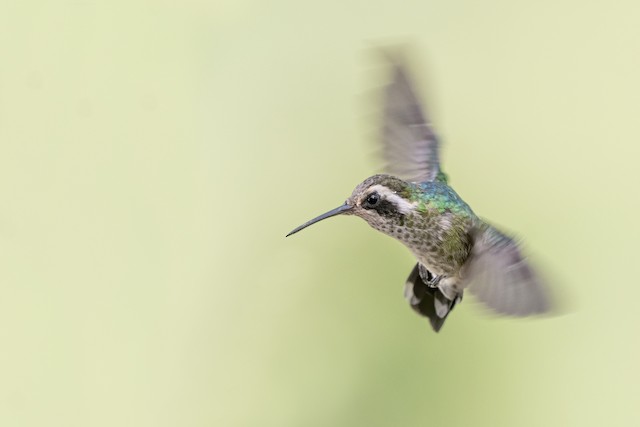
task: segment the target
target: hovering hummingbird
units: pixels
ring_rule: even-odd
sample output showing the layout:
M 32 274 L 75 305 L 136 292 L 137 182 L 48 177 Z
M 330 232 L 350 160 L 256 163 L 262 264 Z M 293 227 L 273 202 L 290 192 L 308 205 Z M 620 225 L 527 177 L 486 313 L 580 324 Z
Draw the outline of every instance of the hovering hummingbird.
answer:
M 462 300 L 463 292 L 467 289 L 489 308 L 500 314 L 524 316 L 542 313 L 549 309 L 550 303 L 543 284 L 524 257 L 515 241 L 477 216 L 455 191 L 449 186 L 447 177 L 441 170 L 439 158 L 440 143 L 419 101 L 406 69 L 400 62 L 392 61 L 392 81 L 385 89 L 382 132 L 383 150 L 388 174 L 380 174 L 369 177 L 357 186 L 344 204 L 309 221 L 291 231 L 287 237 L 317 222 L 336 215 L 354 215 L 363 219 L 373 228 L 400 241 L 413 252 L 418 261 L 405 283 L 404 295 L 413 309 L 420 314 L 429 318 L 432 327 L 437 333 L 454 306 Z

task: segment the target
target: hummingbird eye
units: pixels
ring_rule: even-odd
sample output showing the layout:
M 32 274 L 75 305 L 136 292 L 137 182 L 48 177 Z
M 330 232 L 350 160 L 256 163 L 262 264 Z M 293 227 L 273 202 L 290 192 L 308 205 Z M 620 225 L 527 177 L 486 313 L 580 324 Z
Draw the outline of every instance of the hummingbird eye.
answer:
M 373 207 L 377 205 L 380 199 L 379 194 L 376 192 L 372 192 L 372 193 L 368 195 L 365 201 L 365 204 L 369 207 Z

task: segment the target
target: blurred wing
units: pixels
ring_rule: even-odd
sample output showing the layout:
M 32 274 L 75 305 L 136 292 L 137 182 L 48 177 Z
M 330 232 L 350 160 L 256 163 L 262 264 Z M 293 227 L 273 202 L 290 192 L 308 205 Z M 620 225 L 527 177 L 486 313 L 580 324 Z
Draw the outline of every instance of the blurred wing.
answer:
M 468 281 L 469 291 L 488 307 L 499 313 L 516 316 L 524 316 L 542 313 L 550 310 L 550 302 L 545 287 L 521 253 L 516 242 L 491 226 L 484 226 L 475 230 L 474 243 L 470 260 L 465 272 Z
M 439 158 L 439 141 L 422 109 L 406 70 L 398 63 L 393 63 L 393 81 L 386 88 L 384 99 L 383 128 L 382 132 L 383 152 L 386 163 L 386 172 L 410 182 L 423 182 L 439 180 L 446 182 L 446 176 L 440 171 Z

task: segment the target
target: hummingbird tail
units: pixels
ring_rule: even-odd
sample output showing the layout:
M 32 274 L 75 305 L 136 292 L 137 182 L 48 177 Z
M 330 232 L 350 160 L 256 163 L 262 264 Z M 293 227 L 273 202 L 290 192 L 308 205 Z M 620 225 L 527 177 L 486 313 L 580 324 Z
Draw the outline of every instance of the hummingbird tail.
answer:
M 416 264 L 406 282 L 404 292 L 405 297 L 410 304 L 413 310 L 419 314 L 428 318 L 432 327 L 435 332 L 439 332 L 443 325 L 447 317 L 456 304 L 461 300 L 461 294 L 452 301 L 446 298 L 446 297 L 439 288 L 430 286 L 422 279 L 419 268 L 421 264 Z

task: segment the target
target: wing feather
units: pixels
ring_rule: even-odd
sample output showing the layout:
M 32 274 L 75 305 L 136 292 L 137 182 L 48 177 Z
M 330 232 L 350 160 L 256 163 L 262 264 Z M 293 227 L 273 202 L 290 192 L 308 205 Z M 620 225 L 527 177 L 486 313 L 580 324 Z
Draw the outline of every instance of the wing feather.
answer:
M 439 150 L 440 143 L 422 107 L 406 68 L 399 62 L 393 62 L 391 83 L 386 87 L 384 98 L 384 105 L 382 134 L 383 152 L 386 163 L 386 171 L 390 174 L 411 182 L 425 182 L 445 179 L 440 169 Z
M 464 273 L 469 291 L 473 294 L 485 305 L 498 313 L 516 316 L 524 316 L 544 313 L 550 309 L 550 301 L 545 286 L 521 252 L 516 242 L 491 226 L 484 226 L 474 232 L 474 244 L 468 265 Z

